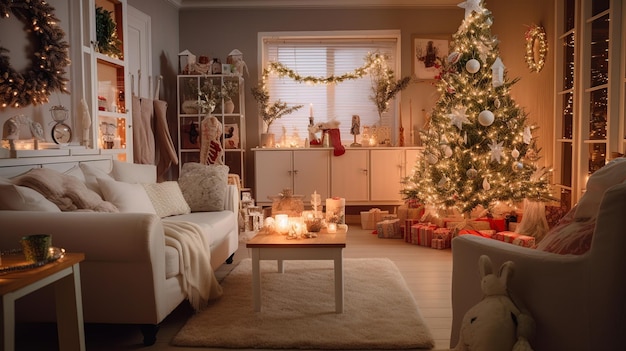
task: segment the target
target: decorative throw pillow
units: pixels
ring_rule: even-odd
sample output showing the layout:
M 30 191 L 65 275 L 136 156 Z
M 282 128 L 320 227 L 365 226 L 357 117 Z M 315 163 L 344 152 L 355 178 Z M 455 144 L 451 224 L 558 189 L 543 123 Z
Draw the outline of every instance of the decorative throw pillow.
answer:
M 157 179 L 157 171 L 155 165 L 143 164 L 137 164 L 113 160 L 111 174 L 115 180 L 130 183 L 156 183 Z
M 84 177 L 84 182 L 87 187 L 97 193 L 101 196 L 103 196 L 102 192 L 99 186 L 97 179 L 100 178 L 110 180 L 115 180 L 112 176 L 104 170 L 90 164 L 82 163 L 79 166 L 82 173 Z
M 155 209 L 143 186 L 137 183 L 127 183 L 99 178 L 97 180 L 105 200 L 112 203 L 118 208 L 120 212 L 131 213 L 149 213 L 156 214 Z
M 64 172 L 63 173 L 63 174 L 73 176 L 79 179 L 80 181 L 85 182 L 85 180 L 86 180 L 84 175 L 83 172 L 79 166 L 80 165 L 76 165 Z
M 48 200 L 40 193 L 30 188 L 13 184 L 7 179 L 0 179 L 0 210 L 29 211 L 61 212 L 58 206 Z
M 623 182 L 626 178 L 626 158 L 618 158 L 613 160 L 591 175 L 586 184 L 586 190 L 584 194 L 577 204 L 577 209 L 575 215 L 575 219 L 586 219 L 595 218 L 604 194 L 606 190 L 613 186 Z
M 142 184 L 147 194 L 153 205 L 157 215 L 162 218 L 170 216 L 190 213 L 191 209 L 185 200 L 177 181 L 165 181 L 167 182 L 158 183 Z
M 185 163 L 182 168 L 180 177 L 178 181 L 184 197 L 190 207 L 192 212 L 211 211 L 219 211 L 224 209 L 227 191 L 227 183 L 229 167 L 225 165 L 205 165 L 198 163 Z

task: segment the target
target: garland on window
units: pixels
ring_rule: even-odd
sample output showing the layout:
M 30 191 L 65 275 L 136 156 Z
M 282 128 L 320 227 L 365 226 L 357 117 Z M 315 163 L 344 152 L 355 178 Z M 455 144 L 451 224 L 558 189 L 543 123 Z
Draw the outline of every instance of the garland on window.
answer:
M 543 27 L 533 24 L 528 30 L 525 35 L 526 39 L 526 51 L 525 58 L 528 66 L 531 72 L 540 72 L 544 66 L 548 48 L 545 30 Z M 538 44 L 537 60 L 535 60 L 535 42 L 539 43 Z
M 375 53 L 369 53 L 365 58 L 365 63 L 360 67 L 352 71 L 339 76 L 332 75 L 324 77 L 302 76 L 295 71 L 285 66 L 279 62 L 270 62 L 263 70 L 262 79 L 258 87 L 253 88 L 253 95 L 257 101 L 261 104 L 263 119 L 267 121 L 271 116 L 266 117 L 269 104 L 269 93 L 266 87 L 266 82 L 270 74 L 275 74 L 279 77 L 288 77 L 299 83 L 318 84 L 336 84 L 348 80 L 361 78 L 371 72 L 373 79 L 373 88 L 374 94 L 371 98 L 377 106 L 380 115 L 387 109 L 387 104 L 390 99 L 409 84 L 411 78 L 405 77 L 395 82 L 393 70 L 388 69 L 387 62 L 388 57 L 377 52 Z
M 66 86 L 68 79 L 64 77 L 66 68 L 70 63 L 68 56 L 69 44 L 64 40 L 65 32 L 57 25 L 58 20 L 54 15 L 54 8 L 42 0 L 0 0 L 0 16 L 7 19 L 11 13 L 18 19 L 27 25 L 35 39 L 34 48 L 30 66 L 26 68 L 24 73 L 17 72 L 10 64 L 8 54 L 9 50 L 0 46 L 0 106 L 5 107 L 9 106 L 18 108 L 31 104 L 35 105 L 47 102 L 49 94 L 54 91 L 60 91 L 64 93 L 68 93 Z

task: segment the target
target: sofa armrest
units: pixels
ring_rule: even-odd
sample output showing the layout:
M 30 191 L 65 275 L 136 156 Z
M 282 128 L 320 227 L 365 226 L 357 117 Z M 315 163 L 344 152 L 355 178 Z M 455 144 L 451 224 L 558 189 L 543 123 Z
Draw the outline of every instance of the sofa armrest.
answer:
M 225 210 L 229 210 L 238 215 L 239 209 L 240 195 L 239 190 L 237 186 L 232 184 L 227 184 L 227 193 L 225 202 L 224 207 Z
M 161 222 L 157 215 L 137 213 L 56 212 L 14 211 L 0 211 L 0 249 L 6 250 L 21 247 L 19 241 L 22 236 L 32 234 L 43 233 L 52 235 L 52 245 L 63 248 L 70 252 L 81 252 L 85 254 L 87 261 L 118 261 L 122 262 L 139 261 L 151 261 L 156 253 L 159 260 L 163 261 L 164 245 L 164 236 Z
M 452 239 L 453 270 L 452 275 L 452 301 L 453 317 L 450 342 L 451 347 L 455 346 L 458 340 L 462 319 L 467 311 L 482 299 L 478 261 L 481 255 L 490 256 L 495 272 L 505 261 L 513 261 L 515 265 L 514 273 L 509 283 L 509 290 L 523 303 L 537 323 L 537 339 L 533 346 L 536 350 L 577 349 L 577 346 L 569 348 L 562 343 L 566 340 L 568 345 L 581 345 L 584 340 L 573 337 L 582 326 L 580 308 L 584 308 L 587 299 L 586 290 L 587 273 L 585 267 L 589 260 L 589 256 L 560 255 L 514 245 L 496 240 L 470 235 L 463 235 Z

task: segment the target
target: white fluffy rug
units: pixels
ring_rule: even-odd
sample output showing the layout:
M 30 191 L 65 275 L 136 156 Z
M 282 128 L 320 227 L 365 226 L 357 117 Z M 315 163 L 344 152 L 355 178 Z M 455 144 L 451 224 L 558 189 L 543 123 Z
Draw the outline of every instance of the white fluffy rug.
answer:
M 386 258 L 344 259 L 344 314 L 335 314 L 333 261 L 285 261 L 285 274 L 278 274 L 275 261 L 262 261 L 262 312 L 254 312 L 252 306 L 251 259 L 244 259 L 222 282 L 224 295 L 205 310 L 193 316 L 172 340 L 172 344 L 179 346 L 195 346 L 242 349 L 249 348 L 282 349 L 396 349 L 419 348 L 432 349 L 434 341 L 420 314 L 416 303 L 403 278 L 393 262 Z

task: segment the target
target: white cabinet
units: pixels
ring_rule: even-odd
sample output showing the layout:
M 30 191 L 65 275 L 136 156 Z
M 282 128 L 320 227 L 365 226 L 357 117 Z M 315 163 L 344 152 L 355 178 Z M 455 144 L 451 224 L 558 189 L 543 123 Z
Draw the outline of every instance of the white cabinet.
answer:
M 333 197 L 345 197 L 347 205 L 392 204 L 400 204 L 402 200 L 401 192 L 403 179 L 411 174 L 421 152 L 421 148 L 348 148 L 342 156 L 333 156 L 332 149 L 322 148 L 300 149 L 271 149 L 261 148 L 255 149 L 256 200 L 261 203 L 269 203 L 268 196 L 274 196 L 286 188 L 294 189 L 294 194 L 305 195 L 305 202 L 309 200 L 309 195 L 315 191 L 321 194 L 322 199 Z
M 188 162 L 200 162 L 201 141 L 201 122 L 208 114 L 199 107 L 199 98 L 198 93 L 210 86 L 219 89 L 231 90 L 228 99 L 224 97 L 217 100 L 215 109 L 211 114 L 221 122 L 223 127 L 223 134 L 221 140 L 223 152 L 222 162 L 230 167 L 230 173 L 239 175 L 245 185 L 244 172 L 244 159 L 246 136 L 245 130 L 244 101 L 244 81 L 242 77 L 227 75 L 179 75 L 177 79 L 178 117 L 178 137 L 179 167 Z M 226 86 L 233 89 L 225 89 Z
M 405 151 L 401 149 L 382 149 L 378 150 L 370 150 L 370 183 L 371 187 L 370 192 L 370 201 L 398 201 L 402 200 L 400 192 L 402 188 L 401 180 L 405 175 L 405 166 L 406 162 Z
M 127 36 L 127 5 L 125 0 L 90 0 L 88 7 L 82 9 L 84 34 L 83 39 L 83 68 L 85 72 L 85 98 L 92 112 L 91 141 L 89 146 L 103 154 L 112 154 L 120 161 L 133 162 L 132 119 L 130 97 L 130 81 L 128 71 L 127 44 L 125 40 Z M 113 25 L 115 30 L 109 33 L 104 33 L 104 38 L 108 38 L 108 43 L 102 44 L 103 32 L 99 33 L 97 28 L 104 28 L 97 25 L 98 21 Z
M 329 196 L 329 183 L 330 167 L 329 162 L 330 154 L 327 149 L 308 149 L 304 150 L 276 149 L 254 149 L 255 161 L 255 198 L 259 204 L 271 203 L 268 197 L 277 195 L 285 189 L 292 189 L 294 194 L 304 196 L 305 203 L 310 201 L 310 195 L 316 191 L 324 199 Z
M 331 196 L 345 198 L 346 202 L 357 201 L 369 201 L 369 150 L 365 149 L 348 149 L 345 154 L 337 157 L 332 157 L 331 164 Z

